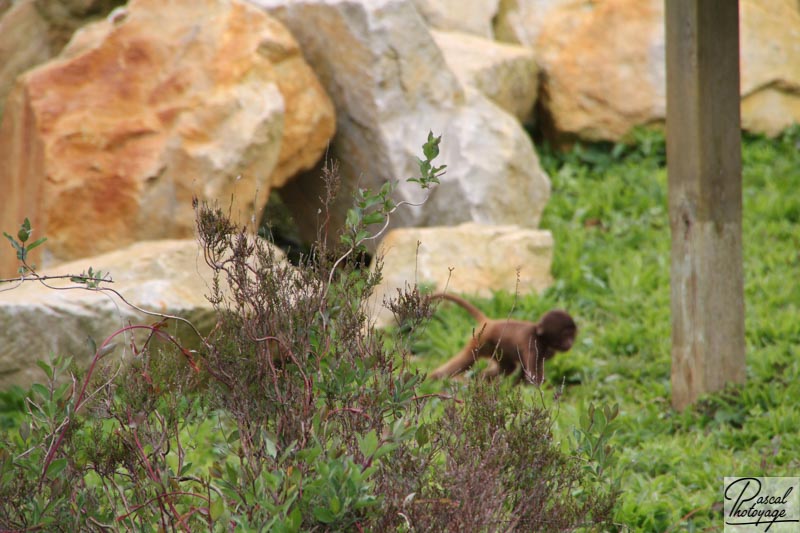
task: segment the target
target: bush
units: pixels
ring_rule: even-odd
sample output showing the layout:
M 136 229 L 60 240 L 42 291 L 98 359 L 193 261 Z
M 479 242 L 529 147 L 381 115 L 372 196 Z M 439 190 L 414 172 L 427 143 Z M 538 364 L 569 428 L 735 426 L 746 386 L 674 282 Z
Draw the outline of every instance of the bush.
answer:
M 406 460 L 399 469 L 392 463 L 398 474 L 388 480 L 396 485 L 385 488 L 383 494 L 392 495 L 390 509 L 405 519 L 412 530 L 423 531 L 564 531 L 595 526 L 612 527 L 611 516 L 619 488 L 592 470 L 599 463 L 589 456 L 606 446 L 607 427 L 599 428 L 586 425 L 580 441 L 588 444 L 591 437 L 597 440 L 586 446 L 587 456 L 565 455 L 553 440 L 550 411 L 527 404 L 519 387 L 513 388 L 493 382 L 474 380 L 465 392 L 463 403 L 448 402 L 442 416 L 430 425 L 422 426 L 423 433 L 405 453 Z M 409 464 L 420 457 L 427 458 L 415 472 Z M 399 508 L 394 507 L 400 500 L 404 504 Z M 397 523 L 381 524 L 387 528 Z
M 93 364 L 84 374 L 71 366 L 68 359 L 56 358 L 41 365 L 48 378 L 45 385 L 34 385 L 25 398 L 26 417 L 19 429 L 2 433 L 0 453 L 0 529 L 62 531 L 108 529 L 132 530 L 343 531 L 430 530 L 521 531 L 607 527 L 618 489 L 602 477 L 610 455 L 606 442 L 615 411 L 592 410 L 578 436 L 578 450 L 566 455 L 552 438 L 550 412 L 527 404 L 518 391 L 498 383 L 476 383 L 463 392 L 463 401 L 430 387 L 408 362 L 408 341 L 431 309 L 415 286 L 401 292 L 391 306 L 407 325 L 391 334 L 370 328 L 365 310 L 381 269 L 365 270 L 359 260 L 370 224 L 385 223 L 397 207 L 391 200 L 392 184 L 376 192 L 359 191 L 340 240 L 330 243 L 323 232 L 311 250 L 294 268 L 281 259 L 270 243 L 234 226 L 220 208 L 195 202 L 199 237 L 205 259 L 215 274 L 209 298 L 217 310 L 217 325 L 194 352 L 166 333 L 162 324 L 125 327 L 97 347 Z M 133 361 L 123 366 L 104 356 L 114 337 L 135 329 L 147 336 L 133 345 Z M 434 184 L 444 168 L 432 166 L 440 139 L 429 136 L 417 180 L 424 189 Z M 328 205 L 336 194 L 338 175 L 334 166 L 324 171 Z M 25 263 L 25 239 L 16 246 L 26 273 L 36 280 L 35 268 Z M 92 273 L 73 280 L 101 290 Z

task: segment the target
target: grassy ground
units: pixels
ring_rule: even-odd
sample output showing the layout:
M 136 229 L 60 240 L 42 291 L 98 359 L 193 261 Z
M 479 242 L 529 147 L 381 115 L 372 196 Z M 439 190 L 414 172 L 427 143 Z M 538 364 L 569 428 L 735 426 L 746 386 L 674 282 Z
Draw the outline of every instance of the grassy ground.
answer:
M 639 134 L 632 146 L 579 148 L 561 156 L 545 151 L 542 160 L 553 181 L 553 193 L 541 225 L 554 233 L 556 245 L 553 269 L 556 284 L 541 296 L 497 294 L 492 300 L 475 302 L 491 316 L 532 317 L 556 305 L 574 313 L 581 329 L 578 343 L 568 355 L 561 355 L 549 363 L 545 402 L 557 392 L 553 384 L 565 384 L 557 411 L 557 429 L 565 441 L 589 402 L 620 403 L 621 412 L 614 444 L 618 452 L 614 475 L 620 477 L 623 491 L 616 519 L 636 530 L 650 531 L 722 529 L 722 478 L 727 475 L 792 476 L 800 474 L 800 413 L 795 404 L 800 395 L 800 199 L 800 130 L 795 130 L 778 139 L 745 138 L 743 150 L 745 291 L 746 297 L 747 385 L 709 396 L 682 414 L 670 409 L 669 232 L 664 142 L 657 134 Z M 416 344 L 420 367 L 430 370 L 458 349 L 472 330 L 471 318 L 454 306 L 443 306 Z

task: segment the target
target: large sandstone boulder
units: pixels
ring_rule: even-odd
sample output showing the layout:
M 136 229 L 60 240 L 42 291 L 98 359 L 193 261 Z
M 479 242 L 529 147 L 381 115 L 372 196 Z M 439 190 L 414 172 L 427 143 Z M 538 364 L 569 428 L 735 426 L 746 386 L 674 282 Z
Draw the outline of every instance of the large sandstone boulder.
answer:
M 593 9 L 592 3 L 585 0 L 500 0 L 493 22 L 493 30 L 495 38 L 499 41 L 532 46 L 536 44 L 540 33 L 547 20 L 549 12 L 557 8 L 562 8 L 569 6 L 574 9 Z
M 415 6 L 430 27 L 445 31 L 462 32 L 472 34 L 489 39 L 493 38 L 492 22 L 497 13 L 500 0 L 414 0 Z
M 666 109 L 666 88 L 663 4 L 662 0 L 604 0 L 589 8 L 585 5 L 569 4 L 551 10 L 535 45 L 544 74 L 544 81 L 540 97 L 553 131 L 547 132 L 554 137 L 577 137 L 590 140 L 621 139 L 632 127 L 664 120 Z
M 48 25 L 36 9 L 33 0 L 24 0 L 13 4 L 4 12 L 0 14 L 0 118 L 2 116 L 5 99 L 18 75 L 30 68 L 47 60 L 52 56 L 50 41 L 47 33 Z
M 418 174 L 417 159 L 429 130 L 443 137 L 438 163 L 449 165 L 442 182 L 423 207 L 400 209 L 391 220 L 395 226 L 444 225 L 470 221 L 535 227 L 549 195 L 549 181 L 540 166 L 531 141 L 517 121 L 473 88 L 463 86 L 448 66 L 441 51 L 411 0 L 300 0 L 296 1 L 256 0 L 288 26 L 302 45 L 305 55 L 336 105 L 339 122 L 330 155 L 341 162 L 342 191 L 333 208 L 328 228 L 341 227 L 355 187 L 377 189 L 388 180 L 402 180 L 396 192 L 397 199 L 418 203 L 426 194 L 404 180 Z M 318 198 L 325 195 L 318 173 L 310 173 L 286 185 L 280 195 L 293 212 L 306 239 L 313 238 L 320 219 Z
M 742 122 L 744 129 L 774 135 L 791 125 L 800 122 L 800 4 L 795 0 L 741 0 L 741 64 Z
M 383 305 L 386 299 L 397 297 L 397 291 L 417 283 L 434 291 L 443 291 L 489 297 L 495 292 L 502 291 L 525 294 L 542 291 L 552 284 L 551 269 L 553 245 L 552 235 L 549 231 L 509 226 L 492 226 L 467 223 L 452 227 L 404 228 L 392 230 L 380 244 L 378 256 L 382 258 L 382 282 L 376 289 L 370 304 L 370 312 L 377 326 L 385 326 L 392 323 L 392 315 Z
M 0 210 L 0 229 L 11 231 L 28 215 L 39 234 L 49 236 L 44 265 L 115 249 L 139 240 L 192 236 L 194 224 L 191 197 L 221 201 L 241 224 L 257 220 L 271 188 L 283 185 L 294 173 L 314 165 L 323 152 L 335 128 L 333 106 L 304 60 L 296 42 L 283 25 L 256 7 L 234 0 L 176 0 L 166 3 L 155 0 L 132 0 L 126 9 L 103 22 L 89 26 L 77 33 L 58 59 L 23 75 L 11 95 L 0 129 L 0 183 L 9 209 Z M 10 274 L 17 268 L 11 249 L 0 248 L 0 273 Z
M 502 43 L 460 32 L 431 31 L 431 33 L 444 56 L 448 66 L 464 85 L 474 87 L 493 102 L 523 123 L 530 118 L 536 99 L 538 86 L 538 68 L 534 52 L 527 47 Z
M 48 36 L 54 53 L 58 53 L 69 40 L 76 30 L 92 20 L 104 17 L 117 7 L 126 4 L 126 0 L 33 0 L 36 8 L 40 15 L 48 24 Z M 18 2 L 25 2 L 28 0 L 14 0 Z
M 103 16 L 112 10 L 114 6 L 122 4 L 125 0 L 17 0 L 13 1 L 0 1 L 0 118 L 7 95 L 11 89 L 17 76 L 27 70 L 50 59 L 60 51 L 75 31 L 88 20 Z
M 531 5 L 526 9 L 512 11 L 514 15 L 527 14 L 529 20 L 537 18 L 537 24 L 518 24 L 513 32 L 497 32 L 499 37 L 533 46 L 544 72 L 541 99 L 554 137 L 596 140 L 619 140 L 634 126 L 663 122 L 665 117 L 665 44 L 663 0 L 604 0 L 592 3 L 569 0 L 518 0 L 520 5 Z M 800 18 L 800 7 L 795 0 L 741 0 L 741 69 L 742 125 L 748 130 L 773 134 L 800 120 Z M 546 4 L 547 8 L 537 11 L 534 7 Z
M 84 288 L 62 289 L 78 286 L 67 279 L 47 281 L 61 291 L 48 288 L 36 282 L 27 282 L 15 288 L 10 284 L 2 284 L 0 295 L 0 390 L 14 384 L 25 386 L 43 377 L 34 362 L 53 354 L 73 356 L 79 364 L 86 365 L 92 357 L 87 340 L 90 336 L 98 345 L 108 336 L 129 324 L 154 324 L 160 318 L 138 312 L 112 293 L 88 290 Z M 204 334 L 208 334 L 216 321 L 214 309 L 205 296 L 211 293 L 212 271 L 205 263 L 197 240 L 177 240 L 145 241 L 110 253 L 63 264 L 55 268 L 43 270 L 39 274 L 53 276 L 82 274 L 91 266 L 94 272 L 110 273 L 113 283 L 104 283 L 99 286 L 114 289 L 133 305 L 145 310 L 179 316 L 188 320 Z M 187 345 L 196 345 L 198 340 L 188 327 L 180 327 L 180 322 L 170 321 L 166 331 L 180 336 Z M 130 354 L 125 336 L 119 336 L 115 355 Z

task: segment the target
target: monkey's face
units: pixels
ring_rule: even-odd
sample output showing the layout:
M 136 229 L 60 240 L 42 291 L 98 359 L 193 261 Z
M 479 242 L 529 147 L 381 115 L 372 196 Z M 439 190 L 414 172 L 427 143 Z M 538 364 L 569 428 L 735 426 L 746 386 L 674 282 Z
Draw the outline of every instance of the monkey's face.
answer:
M 559 351 L 564 352 L 570 350 L 574 342 L 577 332 L 575 327 L 569 327 L 562 330 L 559 337 L 556 342 L 555 348 Z
M 573 344 L 577 334 L 577 328 L 571 316 L 564 311 L 558 310 L 547 312 L 539 322 L 539 334 L 544 343 L 547 347 L 556 351 L 564 352 L 570 350 Z

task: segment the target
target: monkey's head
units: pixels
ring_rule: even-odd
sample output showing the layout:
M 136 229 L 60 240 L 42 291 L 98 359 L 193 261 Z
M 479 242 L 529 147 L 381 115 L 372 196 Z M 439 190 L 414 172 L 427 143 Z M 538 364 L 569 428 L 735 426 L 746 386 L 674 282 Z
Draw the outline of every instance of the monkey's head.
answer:
M 560 310 L 551 310 L 543 315 L 537 324 L 536 333 L 545 346 L 555 351 L 565 352 L 571 349 L 577 334 L 577 327 L 573 319 L 566 311 Z

